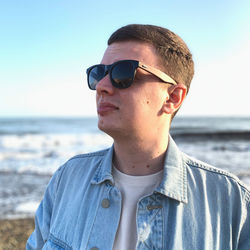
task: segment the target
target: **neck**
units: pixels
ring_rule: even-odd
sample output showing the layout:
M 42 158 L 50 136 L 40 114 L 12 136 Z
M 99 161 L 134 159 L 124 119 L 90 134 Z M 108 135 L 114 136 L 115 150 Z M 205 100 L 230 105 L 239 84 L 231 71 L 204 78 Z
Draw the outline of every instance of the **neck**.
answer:
M 166 150 L 167 150 L 168 140 L 168 134 L 165 136 L 159 137 L 155 140 L 150 140 L 146 141 L 145 139 L 141 141 L 135 140 L 131 141 L 127 140 L 123 141 L 114 141 L 114 152 L 113 163 L 117 169 L 126 174 L 131 175 L 139 176 L 140 175 L 148 175 L 153 174 L 163 169 Z

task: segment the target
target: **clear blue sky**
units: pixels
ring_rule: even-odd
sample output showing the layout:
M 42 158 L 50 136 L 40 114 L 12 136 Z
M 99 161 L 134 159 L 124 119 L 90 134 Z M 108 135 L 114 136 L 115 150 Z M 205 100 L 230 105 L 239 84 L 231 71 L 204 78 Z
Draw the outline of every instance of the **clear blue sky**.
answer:
M 168 0 L 120 1 L 83 0 L 79 1 L 29 0 L 9 0 L 0 2 L 0 103 L 0 116 L 78 116 L 95 115 L 95 93 L 88 90 L 86 81 L 85 70 L 88 66 L 99 62 L 106 47 L 106 42 L 111 33 L 117 28 L 130 23 L 154 24 L 166 27 L 180 35 L 189 46 L 194 56 L 196 72 L 189 94 L 181 110 L 181 114 L 188 115 L 250 115 L 250 79 L 249 75 L 250 61 L 250 0 L 226 0 L 214 1 L 185 0 L 173 1 Z

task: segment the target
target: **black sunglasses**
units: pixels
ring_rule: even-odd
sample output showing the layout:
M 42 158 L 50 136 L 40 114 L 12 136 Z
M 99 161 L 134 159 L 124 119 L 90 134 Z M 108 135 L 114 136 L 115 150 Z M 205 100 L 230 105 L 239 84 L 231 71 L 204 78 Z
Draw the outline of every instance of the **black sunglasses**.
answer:
M 135 76 L 136 70 L 138 67 L 160 78 L 163 82 L 175 85 L 178 84 L 173 79 L 163 72 L 157 69 L 150 66 L 145 65 L 138 61 L 134 60 L 122 60 L 114 63 L 110 65 L 99 64 L 92 66 L 87 69 L 87 77 L 88 85 L 91 90 L 96 90 L 96 87 L 99 81 L 105 77 L 109 73 L 111 82 L 113 86 L 120 89 L 124 89 L 130 87 L 133 82 Z

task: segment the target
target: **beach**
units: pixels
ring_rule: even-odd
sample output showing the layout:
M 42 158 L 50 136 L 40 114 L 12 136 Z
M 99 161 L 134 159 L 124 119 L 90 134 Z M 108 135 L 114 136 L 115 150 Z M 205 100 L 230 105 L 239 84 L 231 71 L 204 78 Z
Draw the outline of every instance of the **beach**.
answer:
M 25 219 L 12 219 L 8 220 L 8 219 L 4 220 L 0 220 L 0 250 L 20 250 L 25 249 L 26 242 L 31 233 L 33 232 L 34 228 L 34 219 L 32 218 L 27 218 Z

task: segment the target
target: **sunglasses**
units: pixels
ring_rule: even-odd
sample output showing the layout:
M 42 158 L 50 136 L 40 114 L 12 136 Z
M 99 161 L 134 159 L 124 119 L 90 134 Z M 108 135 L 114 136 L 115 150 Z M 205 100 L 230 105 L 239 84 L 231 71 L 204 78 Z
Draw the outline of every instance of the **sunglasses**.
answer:
M 130 87 L 133 83 L 137 68 L 140 68 L 156 76 L 164 82 L 175 85 L 178 83 L 169 76 L 163 72 L 153 67 L 145 65 L 138 61 L 134 60 L 121 60 L 109 65 L 99 64 L 92 66 L 87 69 L 87 79 L 88 85 L 91 90 L 95 90 L 98 83 L 109 73 L 111 83 L 115 87 L 120 89 L 124 89 Z

